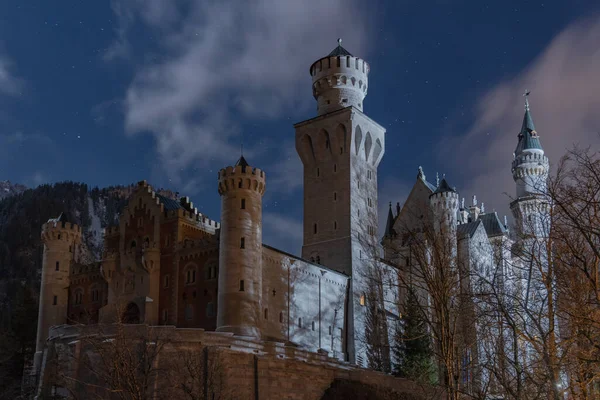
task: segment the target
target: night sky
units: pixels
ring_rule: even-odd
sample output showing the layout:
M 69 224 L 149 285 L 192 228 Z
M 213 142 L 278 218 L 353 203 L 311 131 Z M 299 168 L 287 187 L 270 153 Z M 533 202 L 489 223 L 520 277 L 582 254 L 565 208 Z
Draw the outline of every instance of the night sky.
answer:
M 293 124 L 316 116 L 316 103 L 311 94 L 310 64 L 331 52 L 340 36 L 347 50 L 371 63 L 369 91 L 364 103 L 364 112 L 387 129 L 385 155 L 379 169 L 379 199 L 380 219 L 386 215 L 388 202 L 404 201 L 421 164 L 430 182 L 438 171 L 468 200 L 475 194 L 488 210 L 506 215 L 514 187 L 509 167 L 523 115 L 523 92 L 529 88 L 531 109 L 538 133 L 553 165 L 573 143 L 597 148 L 600 129 L 600 5 L 597 0 L 543 1 L 433 1 L 275 0 L 243 1 L 143 0 L 85 1 L 64 0 L 58 1 L 4 1 L 0 7 L 0 178 L 32 186 L 66 180 L 81 181 L 93 186 L 130 184 L 146 178 L 154 187 L 164 187 L 190 196 L 200 211 L 215 219 L 220 219 L 220 202 L 216 184 L 217 170 L 238 160 L 242 141 L 248 162 L 267 171 L 267 191 L 264 204 L 264 242 L 299 254 L 302 231 L 302 166 L 295 151 Z

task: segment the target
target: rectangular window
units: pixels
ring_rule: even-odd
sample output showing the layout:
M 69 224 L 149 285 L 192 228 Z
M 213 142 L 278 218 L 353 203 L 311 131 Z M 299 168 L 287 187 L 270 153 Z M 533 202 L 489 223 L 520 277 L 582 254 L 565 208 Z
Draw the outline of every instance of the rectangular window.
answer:
M 57 296 L 53 296 L 53 305 L 57 305 Z
M 328 330 L 329 334 L 330 336 L 332 333 L 332 328 L 330 325 Z
M 168 323 L 168 309 L 164 309 L 163 312 L 163 321 L 165 324 Z
M 164 288 L 169 288 L 169 282 L 170 284 L 169 279 L 170 279 L 169 275 L 165 275 L 164 278 Z
M 241 209 L 245 209 L 246 208 L 245 199 L 241 199 Z
M 59 271 L 59 262 L 57 261 L 55 265 L 55 270 L 58 271 Z
M 239 292 L 240 291 L 244 291 L 244 280 L 240 280 Z
M 302 328 L 302 318 L 299 318 L 298 321 L 298 327 L 301 328 Z
M 245 249 L 245 238 L 242 237 L 240 241 L 240 247 L 241 249 Z

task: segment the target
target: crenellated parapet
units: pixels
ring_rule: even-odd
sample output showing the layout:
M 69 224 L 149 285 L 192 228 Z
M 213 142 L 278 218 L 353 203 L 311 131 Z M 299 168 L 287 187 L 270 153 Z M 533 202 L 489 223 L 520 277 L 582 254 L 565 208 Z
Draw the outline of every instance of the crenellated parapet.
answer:
M 72 223 L 56 221 L 50 221 L 44 224 L 43 223 L 41 236 L 44 243 L 61 240 L 71 243 L 75 243 L 77 244 L 81 242 L 81 227 Z
M 318 115 L 322 115 L 345 107 L 352 106 L 362 111 L 364 98 L 367 94 L 368 84 L 369 64 L 362 59 L 355 57 L 341 46 L 341 39 L 339 39 L 337 48 L 332 51 L 329 55 L 318 60 L 312 64 L 310 68 L 313 84 L 313 95 L 317 101 Z
M 229 166 L 219 171 L 218 176 L 219 181 L 218 190 L 221 195 L 232 190 L 244 189 L 256 191 L 261 195 L 263 195 L 266 189 L 266 175 L 264 171 L 258 168 L 253 168 L 249 166 L 240 165 L 236 166 Z

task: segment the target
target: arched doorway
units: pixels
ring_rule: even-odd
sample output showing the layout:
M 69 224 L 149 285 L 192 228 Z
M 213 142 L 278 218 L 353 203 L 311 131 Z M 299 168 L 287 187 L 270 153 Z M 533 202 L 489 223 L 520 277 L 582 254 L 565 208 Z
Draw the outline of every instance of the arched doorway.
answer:
M 122 322 L 126 324 L 136 324 L 140 323 L 140 311 L 138 305 L 132 302 L 128 304 L 122 317 Z

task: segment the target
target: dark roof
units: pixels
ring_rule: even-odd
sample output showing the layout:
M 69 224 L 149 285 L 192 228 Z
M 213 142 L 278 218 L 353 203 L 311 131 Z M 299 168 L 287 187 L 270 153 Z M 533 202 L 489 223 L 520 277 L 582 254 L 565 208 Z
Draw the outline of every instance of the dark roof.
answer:
M 435 190 L 434 194 L 438 193 L 449 192 L 456 192 L 456 190 L 451 187 L 447 182 L 445 178 L 443 178 L 440 183 L 436 190 Z
M 470 239 L 474 234 L 479 226 L 480 222 L 479 220 L 465 224 L 461 224 L 457 226 L 457 235 L 459 236 L 468 235 Z
M 242 155 L 238 161 L 237 161 L 235 165 L 236 167 L 239 166 L 245 167 L 249 166 L 248 162 L 246 160 Z
M 523 150 L 530 149 L 542 149 L 538 134 L 537 134 L 529 108 L 527 106 L 524 116 L 521 130 L 518 135 L 518 143 L 515 152 L 516 155 L 520 154 Z
M 68 222 L 66 217 L 65 213 L 61 213 L 56 219 L 57 222 Z
M 178 209 L 183 208 L 181 204 L 176 200 L 168 198 L 157 193 L 156 196 L 159 200 L 164 206 L 164 209 L 169 211 Z
M 394 235 L 393 225 L 394 221 L 394 217 L 393 215 L 391 201 L 389 204 L 389 209 L 388 213 L 386 226 L 385 231 L 385 235 L 386 237 L 390 237 Z
M 496 212 L 492 212 L 494 213 L 489 213 L 483 214 L 479 216 L 479 220 L 483 222 L 485 230 L 488 236 L 497 236 L 506 234 L 507 230 L 503 223 L 500 220 Z
M 341 46 L 341 41 L 340 39 L 338 46 L 331 51 L 328 56 L 328 57 L 335 56 L 351 56 L 353 55 L 346 50 L 346 49 Z

